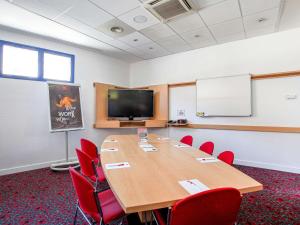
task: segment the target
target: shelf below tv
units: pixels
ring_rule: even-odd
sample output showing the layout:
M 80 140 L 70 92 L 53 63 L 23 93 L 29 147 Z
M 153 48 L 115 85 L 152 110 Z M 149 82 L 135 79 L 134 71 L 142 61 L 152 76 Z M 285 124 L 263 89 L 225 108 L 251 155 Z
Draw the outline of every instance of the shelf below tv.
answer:
M 167 123 L 167 121 L 165 120 L 130 120 L 126 121 L 120 120 L 99 120 L 101 121 L 97 121 L 94 125 L 94 128 L 137 128 L 141 127 L 152 128 L 159 128 L 166 127 Z

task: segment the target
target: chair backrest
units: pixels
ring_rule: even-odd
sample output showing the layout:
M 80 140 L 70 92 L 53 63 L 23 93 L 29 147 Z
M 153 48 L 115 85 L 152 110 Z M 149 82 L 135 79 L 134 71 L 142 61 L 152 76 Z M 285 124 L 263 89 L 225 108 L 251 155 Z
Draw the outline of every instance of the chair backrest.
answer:
M 218 159 L 219 159 L 230 165 L 232 165 L 234 160 L 234 153 L 231 151 L 225 151 L 221 153 L 220 153 L 218 157 Z
M 210 141 L 206 142 L 205 142 L 199 147 L 199 151 L 200 150 L 208 154 L 212 155 L 213 153 L 214 147 L 214 143 Z
M 188 136 L 184 136 L 180 141 L 181 142 L 188 145 L 192 146 L 193 142 L 193 137 L 190 135 L 186 135 Z
M 95 169 L 94 163 L 92 158 L 90 157 L 84 152 L 78 149 L 76 149 L 76 152 L 80 166 L 81 170 L 81 172 L 84 176 L 89 177 L 92 181 L 96 181 L 97 173 Z
M 236 222 L 241 202 L 241 197 L 240 193 L 237 189 L 231 188 L 220 188 L 218 189 L 210 190 L 195 194 L 188 197 L 176 203 L 172 209 L 171 214 L 170 221 L 170 225 L 181 225 L 185 224 L 192 225 L 232 225 Z
M 83 139 L 80 140 L 81 146 L 81 150 L 91 157 L 94 160 L 99 158 L 98 155 L 98 150 L 96 145 L 92 142 L 86 139 L 81 138 Z
M 73 185 L 77 196 L 79 205 L 85 214 L 87 214 L 92 217 L 95 221 L 99 221 L 101 214 L 100 215 L 100 210 L 97 204 L 95 196 L 95 190 L 92 184 L 82 175 L 73 168 L 71 167 L 70 166 L 69 170 L 72 180 Z

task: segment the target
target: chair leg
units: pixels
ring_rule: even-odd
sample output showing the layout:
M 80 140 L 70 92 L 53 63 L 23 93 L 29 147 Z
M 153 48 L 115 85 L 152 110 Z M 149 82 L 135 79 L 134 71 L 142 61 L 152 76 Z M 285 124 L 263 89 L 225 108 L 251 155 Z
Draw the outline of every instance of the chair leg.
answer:
M 74 215 L 73 225 L 76 225 L 77 218 L 78 210 L 78 202 L 77 202 L 76 206 L 75 217 Z

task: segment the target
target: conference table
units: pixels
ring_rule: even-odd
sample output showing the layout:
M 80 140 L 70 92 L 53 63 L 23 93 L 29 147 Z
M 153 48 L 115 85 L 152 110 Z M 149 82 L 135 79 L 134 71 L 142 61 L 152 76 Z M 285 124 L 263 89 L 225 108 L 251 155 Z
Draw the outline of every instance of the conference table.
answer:
M 160 208 L 170 207 L 176 202 L 190 195 L 179 183 L 179 181 L 192 179 L 196 179 L 211 189 L 225 187 L 233 187 L 239 190 L 241 194 L 263 190 L 263 185 L 237 169 L 221 161 L 206 163 L 201 163 L 196 159 L 200 157 L 204 158 L 212 156 L 190 146 L 178 147 L 179 142 L 168 138 L 161 137 L 155 134 L 148 134 L 148 143 L 154 146 L 158 150 L 151 152 L 144 152 L 140 146 L 140 140 L 137 135 L 112 135 L 107 137 L 101 145 L 101 161 L 107 181 L 125 213 L 145 212 Z M 113 163 L 123 163 L 128 162 L 130 167 L 115 169 L 106 168 L 106 165 Z M 108 149 L 113 151 L 104 151 Z

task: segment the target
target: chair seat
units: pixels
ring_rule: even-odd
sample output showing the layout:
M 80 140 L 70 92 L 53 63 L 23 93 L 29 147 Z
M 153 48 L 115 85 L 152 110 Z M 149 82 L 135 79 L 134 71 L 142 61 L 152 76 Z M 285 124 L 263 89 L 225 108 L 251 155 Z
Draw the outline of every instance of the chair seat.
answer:
M 165 209 L 158 209 L 153 211 L 154 214 L 157 221 L 159 225 L 167 225 L 167 218 L 168 210 L 167 208 Z
M 101 183 L 102 182 L 106 180 L 105 174 L 104 176 L 104 172 L 102 168 L 103 167 L 96 167 L 96 168 L 98 175 L 98 179 Z
M 106 225 L 114 220 L 118 219 L 125 215 L 125 214 L 123 210 L 111 190 L 107 190 L 99 193 L 98 192 L 98 196 L 101 206 L 101 207 L 103 214 L 103 219 Z M 99 222 L 100 218 L 98 218 L 97 222 Z

